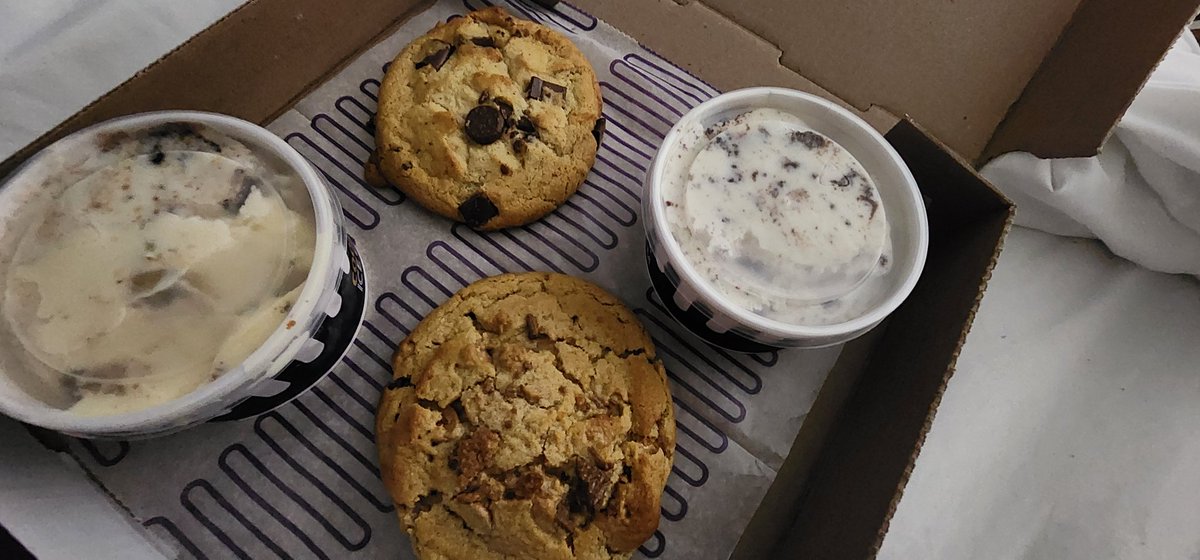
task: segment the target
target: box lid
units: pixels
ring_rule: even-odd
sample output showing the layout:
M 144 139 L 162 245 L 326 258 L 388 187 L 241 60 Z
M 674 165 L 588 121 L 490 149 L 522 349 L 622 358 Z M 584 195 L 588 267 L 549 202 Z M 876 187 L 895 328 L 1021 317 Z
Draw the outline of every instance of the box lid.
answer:
M 765 81 L 762 71 L 742 62 L 758 56 L 754 51 L 773 50 L 780 69 L 807 77 L 812 85 L 865 112 L 908 115 L 965 158 L 974 161 L 1011 150 L 1030 151 L 1044 157 L 1093 156 L 1163 54 L 1197 10 L 1196 0 L 1005 0 L 934 0 L 829 2 L 818 0 L 583 0 L 579 3 L 653 48 L 668 50 L 665 56 L 716 80 L 722 89 Z M 746 40 L 713 42 L 710 29 L 740 27 L 754 35 Z M 777 73 L 766 78 L 783 84 L 788 79 Z

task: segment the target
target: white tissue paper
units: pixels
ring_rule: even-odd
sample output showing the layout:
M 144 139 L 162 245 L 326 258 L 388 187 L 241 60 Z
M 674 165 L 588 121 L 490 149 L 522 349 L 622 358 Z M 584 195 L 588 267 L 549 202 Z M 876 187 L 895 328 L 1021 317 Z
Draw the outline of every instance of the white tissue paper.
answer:
M 1018 207 L 1016 223 L 1060 235 L 1099 238 L 1116 254 L 1148 268 L 1162 272 L 1200 275 L 1200 47 L 1190 32 L 1185 32 L 1161 62 L 1097 156 L 1086 158 L 1040 159 L 1028 153 L 1009 153 L 995 159 L 982 169 L 982 174 L 1015 201 Z

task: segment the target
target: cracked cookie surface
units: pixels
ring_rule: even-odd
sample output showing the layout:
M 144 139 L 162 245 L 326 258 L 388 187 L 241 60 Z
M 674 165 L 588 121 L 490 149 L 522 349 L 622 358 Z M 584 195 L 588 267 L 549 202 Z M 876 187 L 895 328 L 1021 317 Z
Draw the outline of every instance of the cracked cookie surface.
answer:
M 675 439 L 674 413 L 664 370 L 648 336 L 634 315 L 611 295 L 588 282 L 560 274 L 524 273 L 495 276 L 469 285 L 427 316 L 399 347 L 394 358 L 394 378 L 381 397 L 376 426 L 382 476 L 417 553 L 422 559 L 493 558 L 626 558 L 657 529 L 661 497 L 672 464 Z
M 442 23 L 404 48 L 390 65 L 380 89 L 376 128 L 376 152 L 364 171 L 368 181 L 376 185 L 391 183 L 429 210 L 481 229 L 492 230 L 529 223 L 554 210 L 576 191 L 593 164 L 603 126 L 600 91 L 594 71 L 577 47 L 561 34 L 539 24 L 515 18 L 495 6 Z

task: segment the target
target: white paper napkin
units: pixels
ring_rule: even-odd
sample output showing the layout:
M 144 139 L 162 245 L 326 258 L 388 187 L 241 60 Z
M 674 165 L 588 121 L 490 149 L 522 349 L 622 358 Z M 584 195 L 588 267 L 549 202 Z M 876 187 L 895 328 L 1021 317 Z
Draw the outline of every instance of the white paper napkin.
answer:
M 1185 32 L 1171 49 L 1129 109 L 1098 156 L 1089 158 L 1041 159 L 1027 153 L 1010 153 L 993 160 L 983 170 L 983 174 L 1018 204 L 1016 223 L 1060 235 L 1099 238 L 1116 254 L 1156 271 L 1200 275 L 1200 47 L 1190 32 Z

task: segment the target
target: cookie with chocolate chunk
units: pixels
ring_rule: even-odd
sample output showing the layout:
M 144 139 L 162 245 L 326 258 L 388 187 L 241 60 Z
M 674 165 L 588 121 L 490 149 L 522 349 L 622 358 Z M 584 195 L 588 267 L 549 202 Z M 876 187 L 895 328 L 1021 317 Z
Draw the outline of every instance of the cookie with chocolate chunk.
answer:
M 551 212 L 576 191 L 593 164 L 602 128 L 600 90 L 592 68 L 577 47 L 561 34 L 539 24 L 515 18 L 495 6 L 442 23 L 404 48 L 390 65 L 380 90 L 376 129 L 376 154 L 367 165 L 366 175 L 373 184 L 392 183 L 427 209 L 480 229 L 491 230 L 526 224 Z
M 634 315 L 614 297 L 590 283 L 559 273 L 504 274 L 470 284 L 428 315 L 399 347 L 394 359 L 394 380 L 385 388 L 377 414 L 376 434 L 382 475 L 419 557 L 452 559 L 525 558 L 628 558 L 658 527 L 661 495 L 672 466 L 675 438 L 674 414 L 665 372 L 650 339 Z

